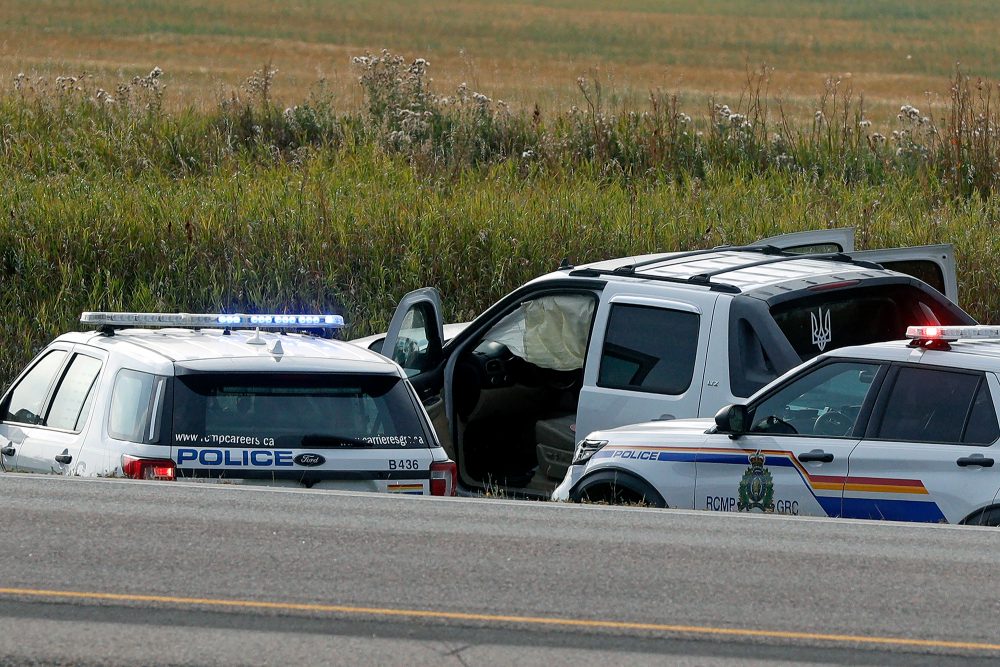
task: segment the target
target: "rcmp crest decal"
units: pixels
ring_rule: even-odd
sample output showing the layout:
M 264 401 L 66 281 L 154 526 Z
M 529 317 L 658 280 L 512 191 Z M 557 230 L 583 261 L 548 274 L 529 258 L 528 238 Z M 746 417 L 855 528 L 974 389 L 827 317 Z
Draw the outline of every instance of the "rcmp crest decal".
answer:
M 774 499 L 773 479 L 769 470 L 763 466 L 766 458 L 759 449 L 755 454 L 749 456 L 750 465 L 745 472 L 739 485 L 739 496 L 737 507 L 739 511 L 750 511 L 756 509 L 768 513 L 775 511 Z

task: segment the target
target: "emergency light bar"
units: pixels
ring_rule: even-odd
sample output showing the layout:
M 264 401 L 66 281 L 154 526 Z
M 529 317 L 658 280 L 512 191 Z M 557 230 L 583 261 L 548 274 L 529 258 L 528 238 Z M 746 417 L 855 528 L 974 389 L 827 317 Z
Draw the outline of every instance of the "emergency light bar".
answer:
M 906 333 L 906 337 L 911 339 L 933 341 L 953 341 L 969 339 L 1000 339 L 1000 326 L 969 325 L 965 326 L 945 326 L 929 325 L 927 326 L 908 326 Z
M 345 327 L 344 317 L 338 315 L 312 314 L 199 314 L 177 313 L 172 314 L 115 312 L 83 312 L 80 319 L 81 323 L 110 328 L 144 327 L 218 328 L 277 329 L 331 329 Z

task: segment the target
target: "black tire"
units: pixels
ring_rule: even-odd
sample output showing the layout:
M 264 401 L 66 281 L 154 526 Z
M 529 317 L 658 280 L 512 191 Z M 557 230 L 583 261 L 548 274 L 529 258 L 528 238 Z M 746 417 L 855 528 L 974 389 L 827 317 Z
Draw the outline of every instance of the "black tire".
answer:
M 995 527 L 1000 527 L 1000 506 L 994 506 L 979 510 L 962 521 L 961 524 L 966 525 L 988 526 Z
M 603 470 L 583 478 L 571 492 L 571 499 L 576 502 L 581 502 L 666 508 L 667 505 L 662 496 L 647 482 L 627 472 L 616 470 Z

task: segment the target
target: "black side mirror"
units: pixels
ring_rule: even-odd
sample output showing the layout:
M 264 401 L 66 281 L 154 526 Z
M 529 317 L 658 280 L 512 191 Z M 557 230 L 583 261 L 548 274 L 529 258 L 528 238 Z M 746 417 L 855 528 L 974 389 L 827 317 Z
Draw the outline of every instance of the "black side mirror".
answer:
M 715 419 L 718 431 L 722 433 L 727 433 L 736 436 L 746 433 L 749 429 L 749 421 L 747 407 L 741 404 L 732 404 L 724 407 L 716 413 Z

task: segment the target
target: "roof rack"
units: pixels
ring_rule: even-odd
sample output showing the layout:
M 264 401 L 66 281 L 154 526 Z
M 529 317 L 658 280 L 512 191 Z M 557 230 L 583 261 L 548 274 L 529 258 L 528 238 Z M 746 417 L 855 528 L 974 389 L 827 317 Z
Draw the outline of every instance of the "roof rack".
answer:
M 878 264 L 862 260 L 855 260 L 846 253 L 838 252 L 836 253 L 808 254 L 800 254 L 786 253 L 776 257 L 772 257 L 763 260 L 742 265 L 722 268 L 695 276 L 707 280 L 713 277 L 734 271 L 761 266 L 803 259 L 811 259 L 849 263 L 868 268 L 882 268 Z
M 876 263 L 855 259 L 843 252 L 818 254 L 800 253 L 793 253 L 771 245 L 741 246 L 724 246 L 685 252 L 664 257 L 659 257 L 611 269 L 582 268 L 572 271 L 571 275 L 587 276 L 614 275 L 634 277 L 657 281 L 693 285 L 705 286 L 715 291 L 738 294 L 743 290 L 732 284 L 711 281 L 714 277 L 743 269 L 788 261 L 807 259 L 844 262 L 867 268 L 877 269 L 882 267 Z M 665 276 L 636 270 L 655 265 L 659 268 L 676 264 L 690 258 L 719 252 L 755 252 L 771 256 L 759 261 L 727 267 L 685 278 Z

